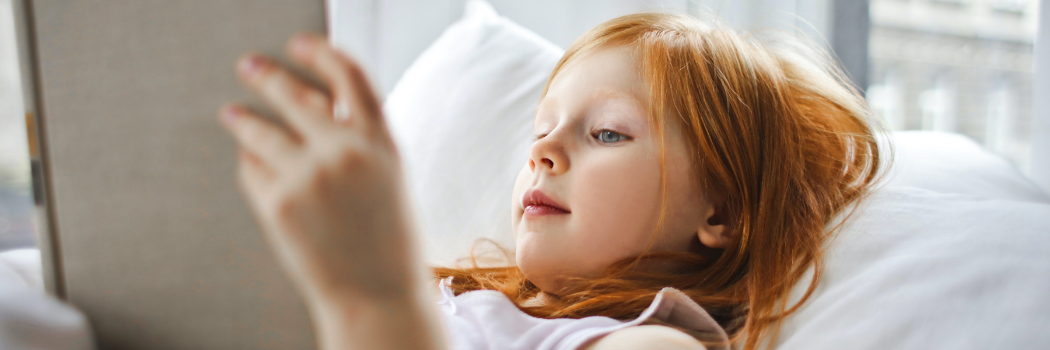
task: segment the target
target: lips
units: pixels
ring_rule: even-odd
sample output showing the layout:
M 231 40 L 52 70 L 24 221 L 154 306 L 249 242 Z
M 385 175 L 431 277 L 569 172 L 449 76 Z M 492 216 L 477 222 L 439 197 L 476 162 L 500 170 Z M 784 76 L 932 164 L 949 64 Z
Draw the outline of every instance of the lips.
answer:
M 570 212 L 566 207 L 551 198 L 538 189 L 533 189 L 526 192 L 523 197 L 522 204 L 524 210 L 524 214 L 528 216 L 552 215 L 565 214 L 569 214 Z

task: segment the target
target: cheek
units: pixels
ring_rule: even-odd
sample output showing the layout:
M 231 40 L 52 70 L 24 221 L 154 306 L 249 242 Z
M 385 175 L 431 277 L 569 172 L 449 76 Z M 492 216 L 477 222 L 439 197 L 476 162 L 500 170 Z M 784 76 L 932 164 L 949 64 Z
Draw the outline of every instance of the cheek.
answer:
M 658 160 L 646 154 L 606 154 L 578 163 L 574 170 L 578 172 L 577 176 L 586 181 L 578 181 L 572 197 L 578 201 L 577 206 L 583 209 L 575 219 L 578 226 L 577 231 L 593 249 L 608 255 L 605 263 L 641 253 L 653 233 L 659 210 L 660 194 L 660 173 Z
M 711 206 L 703 200 L 704 194 L 700 187 L 695 172 L 691 166 L 692 160 L 688 158 L 685 150 L 671 150 L 667 162 L 667 179 L 668 187 L 667 210 L 660 241 L 662 245 L 653 248 L 666 251 L 687 251 L 691 242 L 695 238 L 697 230 L 705 219 L 703 213 Z
M 512 227 L 517 228 L 520 222 L 523 209 L 521 205 L 521 199 L 528 185 L 532 173 L 527 163 L 522 168 L 517 177 L 515 182 L 510 200 L 510 206 L 512 222 Z

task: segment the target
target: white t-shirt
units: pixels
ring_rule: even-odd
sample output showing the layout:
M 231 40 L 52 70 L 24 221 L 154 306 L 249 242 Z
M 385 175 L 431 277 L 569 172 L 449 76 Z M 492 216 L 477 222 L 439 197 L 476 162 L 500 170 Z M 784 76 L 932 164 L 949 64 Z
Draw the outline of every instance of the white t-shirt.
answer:
M 467 292 L 455 296 L 447 284 L 451 282 L 451 277 L 438 284 L 444 296 L 439 303 L 454 349 L 459 350 L 489 349 L 574 350 L 593 339 L 627 327 L 638 325 L 649 319 L 656 319 L 685 329 L 717 334 L 727 343 L 726 333 L 707 312 L 684 294 L 676 289 L 668 287 L 661 290 L 647 309 L 636 319 L 626 322 L 602 316 L 595 316 L 578 319 L 544 319 L 532 317 L 518 309 L 510 299 L 500 292 L 491 290 L 480 290 Z

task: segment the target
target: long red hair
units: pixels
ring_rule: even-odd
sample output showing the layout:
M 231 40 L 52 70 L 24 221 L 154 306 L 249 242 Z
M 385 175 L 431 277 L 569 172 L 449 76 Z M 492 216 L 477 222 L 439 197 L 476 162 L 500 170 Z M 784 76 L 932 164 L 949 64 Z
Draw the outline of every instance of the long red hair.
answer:
M 599 315 L 624 320 L 637 318 L 662 287 L 676 287 L 710 312 L 729 334 L 733 343 L 750 350 L 774 343 L 782 320 L 806 301 L 820 280 L 825 244 L 841 223 L 835 219 L 870 190 L 879 172 L 880 154 L 870 113 L 863 99 L 827 53 L 791 37 L 771 41 L 746 35 L 684 15 L 648 13 L 624 16 L 599 25 L 579 38 L 567 51 L 552 73 L 552 79 L 570 62 L 601 47 L 620 44 L 636 50 L 649 92 L 648 115 L 659 140 L 666 140 L 667 123 L 678 123 L 694 157 L 693 169 L 704 190 L 723 200 L 733 240 L 725 249 L 710 249 L 697 253 L 670 253 L 648 254 L 613 264 L 598 278 L 576 281 L 556 302 L 539 305 L 524 305 L 541 291 L 515 267 L 435 268 L 437 277 L 454 276 L 451 288 L 457 293 L 481 289 L 502 291 L 524 312 L 540 318 L 577 318 Z M 788 294 L 812 267 L 813 272 L 804 296 L 792 304 Z M 674 261 L 675 269 L 656 271 L 638 268 L 640 260 Z

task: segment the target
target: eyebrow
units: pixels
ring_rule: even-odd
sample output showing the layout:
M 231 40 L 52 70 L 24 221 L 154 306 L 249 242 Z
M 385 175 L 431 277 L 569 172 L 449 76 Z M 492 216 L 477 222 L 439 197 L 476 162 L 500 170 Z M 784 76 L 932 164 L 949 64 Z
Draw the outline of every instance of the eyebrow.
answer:
M 597 102 L 602 100 L 615 99 L 625 99 L 630 100 L 644 107 L 644 101 L 638 97 L 633 94 L 627 93 L 619 90 L 607 89 L 598 89 L 594 97 L 592 97 L 593 102 Z
M 608 89 L 598 89 L 595 94 L 590 98 L 588 112 L 612 100 L 626 100 L 636 108 L 637 108 L 634 112 L 640 113 L 643 118 L 647 115 L 647 111 L 646 104 L 637 96 L 620 90 Z
M 646 105 L 643 100 L 635 95 L 620 90 L 601 88 L 596 90 L 595 94 L 588 99 L 588 104 L 592 105 L 590 109 L 602 102 L 610 100 L 627 100 L 633 102 L 638 107 L 640 112 L 645 113 Z M 548 102 L 544 101 L 546 98 L 545 96 L 537 107 L 537 116 L 539 116 L 545 104 L 551 104 L 556 105 L 559 103 L 556 99 Z

